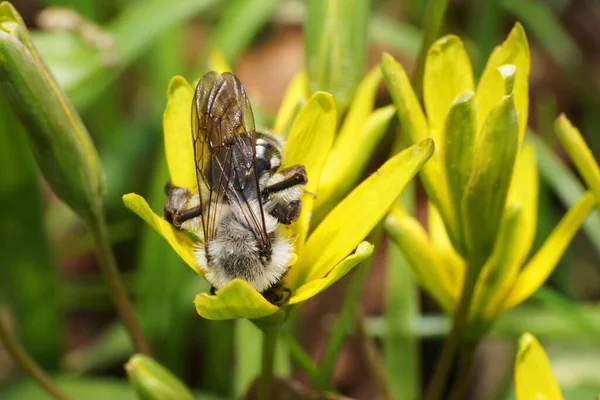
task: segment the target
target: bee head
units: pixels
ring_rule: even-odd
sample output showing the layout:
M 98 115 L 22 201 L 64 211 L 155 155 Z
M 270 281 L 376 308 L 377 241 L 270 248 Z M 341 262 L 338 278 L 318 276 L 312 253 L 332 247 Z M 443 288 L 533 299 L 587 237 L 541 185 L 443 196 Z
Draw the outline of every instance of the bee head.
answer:
M 270 175 L 274 174 L 276 170 L 280 167 L 283 155 L 283 143 L 281 139 L 273 135 L 260 132 L 256 132 L 256 155 L 257 167 L 259 176 L 266 172 Z

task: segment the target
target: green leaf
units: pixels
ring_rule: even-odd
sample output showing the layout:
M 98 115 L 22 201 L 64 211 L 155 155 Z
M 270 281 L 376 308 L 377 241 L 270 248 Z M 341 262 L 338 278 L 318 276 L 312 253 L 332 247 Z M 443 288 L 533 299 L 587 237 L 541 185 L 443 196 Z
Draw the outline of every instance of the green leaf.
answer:
M 22 19 L 9 3 L 4 2 L 0 4 L 0 72 L 2 76 L 0 84 L 14 110 L 27 130 L 28 137 L 32 151 L 41 170 L 55 193 L 89 223 L 100 210 L 105 191 L 103 170 L 98 155 L 84 125 L 66 97 L 63 95 L 34 48 Z
M 481 268 L 486 260 L 490 255 L 497 236 L 501 220 L 503 214 L 516 156 L 518 143 L 518 125 L 517 116 L 512 95 L 504 97 L 500 103 L 488 115 L 481 134 L 476 143 L 473 170 L 466 188 L 461 207 L 467 248 L 468 262 L 473 264 L 475 268 Z
M 130 358 L 125 367 L 130 382 L 141 400 L 194 400 L 195 398 L 188 388 L 176 377 L 156 361 L 144 355 L 137 354 Z
M 458 212 L 461 208 L 463 197 L 473 167 L 474 151 L 477 124 L 476 119 L 475 99 L 472 92 L 462 92 L 451 105 L 441 139 L 441 152 L 452 208 Z M 447 229 L 454 230 L 450 237 L 459 240 L 453 244 L 459 254 L 465 254 L 466 245 L 462 221 L 458 218 L 455 226 L 448 226 Z
M 525 333 L 519 340 L 519 346 L 515 362 L 515 371 L 514 375 L 515 383 L 515 391 L 518 400 L 542 399 L 549 400 L 562 400 L 563 398 L 551 370 L 548 358 L 538 341 L 530 333 Z
M 403 151 L 390 159 L 377 171 L 364 181 L 333 209 L 315 229 L 309 238 L 299 258 L 296 268 L 309 271 L 304 281 L 308 281 L 326 276 L 335 265 L 354 250 L 383 217 L 408 183 L 420 169 L 433 153 L 434 146 L 432 139 L 427 139 Z
M 370 12 L 370 0 L 333 0 L 329 1 L 309 0 L 307 7 L 307 15 L 304 32 L 305 36 L 305 50 L 309 92 L 324 91 L 331 93 L 334 97 L 339 111 L 343 112 L 350 102 L 354 94 L 355 89 L 363 74 L 366 57 L 367 43 L 367 31 Z

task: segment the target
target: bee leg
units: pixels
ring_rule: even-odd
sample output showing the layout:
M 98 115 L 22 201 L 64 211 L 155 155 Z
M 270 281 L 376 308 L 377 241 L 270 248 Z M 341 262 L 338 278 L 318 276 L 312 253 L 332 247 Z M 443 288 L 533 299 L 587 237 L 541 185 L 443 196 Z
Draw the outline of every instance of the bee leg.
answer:
M 279 223 L 286 225 L 290 224 L 299 218 L 302 208 L 302 202 L 299 200 L 295 200 L 288 202 L 278 201 L 269 212 L 269 214 L 276 218 Z
M 168 197 L 165 205 L 163 209 L 163 218 L 177 228 L 181 230 L 181 225 L 185 222 L 201 215 L 201 208 L 198 206 L 183 210 L 182 204 L 186 204 L 191 195 L 188 189 L 176 186 L 169 181 L 165 185 L 164 189 Z
M 274 305 L 280 307 L 288 301 L 291 295 L 291 290 L 283 286 L 282 282 L 278 282 L 272 286 L 261 293 L 265 298 L 268 301 Z
M 275 183 L 269 184 L 264 188 L 262 189 L 261 193 L 264 199 L 266 199 L 273 194 L 281 192 L 292 188 L 297 185 L 305 185 L 308 181 L 308 180 L 304 166 L 300 165 L 295 165 L 280 171 L 272 177 L 270 181 L 278 180 Z
M 216 289 L 215 287 L 211 285 L 210 292 L 210 294 L 214 296 L 216 293 Z

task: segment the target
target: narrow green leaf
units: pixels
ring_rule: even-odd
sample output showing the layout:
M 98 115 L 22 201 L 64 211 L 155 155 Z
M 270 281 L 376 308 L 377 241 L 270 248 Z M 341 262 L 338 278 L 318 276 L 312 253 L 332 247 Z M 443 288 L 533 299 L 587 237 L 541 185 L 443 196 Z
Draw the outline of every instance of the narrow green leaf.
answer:
M 467 248 L 466 250 L 469 255 L 469 261 L 481 268 L 491 253 L 497 235 L 504 210 L 515 161 L 518 143 L 518 122 L 512 94 L 505 97 L 489 114 L 484 125 L 483 130 L 475 146 L 475 153 L 472 172 L 466 188 L 461 207 Z
M 325 91 L 331 93 L 334 97 L 339 111 L 344 111 L 353 97 L 355 89 L 363 74 L 366 57 L 367 43 L 367 33 L 371 2 L 370 0 L 333 0 L 329 1 L 309 0 L 307 7 L 307 16 L 305 24 L 305 50 L 309 90 L 312 94 L 317 91 Z
M 460 210 L 466 187 L 473 168 L 474 150 L 477 126 L 475 108 L 475 100 L 473 92 L 463 92 L 455 99 L 450 108 L 446 121 L 445 128 L 442 133 L 441 144 L 441 157 L 443 161 L 451 203 L 454 210 Z M 465 254 L 466 245 L 462 221 L 458 218 L 456 226 L 447 227 L 456 230 L 450 237 L 460 240 L 453 245 L 459 254 Z

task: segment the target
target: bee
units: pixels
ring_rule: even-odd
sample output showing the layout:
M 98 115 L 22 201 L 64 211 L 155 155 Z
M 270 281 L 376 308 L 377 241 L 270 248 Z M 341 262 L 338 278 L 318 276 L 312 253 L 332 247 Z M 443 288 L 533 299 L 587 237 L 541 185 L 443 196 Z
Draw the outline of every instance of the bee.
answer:
M 280 170 L 284 156 L 282 140 L 271 134 L 256 132 L 252 110 L 244 88 L 238 78 L 230 72 L 221 74 L 211 71 L 204 75 L 196 86 L 191 109 L 192 139 L 198 189 L 197 193 L 168 183 L 165 187 L 167 198 L 162 216 L 177 228 L 191 233 L 199 239 L 194 250 L 195 259 L 212 286 L 211 293 L 222 288 L 233 279 L 238 278 L 245 280 L 273 304 L 282 305 L 290 291 L 280 283 L 293 257 L 293 241 L 285 228 L 299 217 L 302 205 L 301 198 L 308 180 L 304 166 L 296 165 Z

